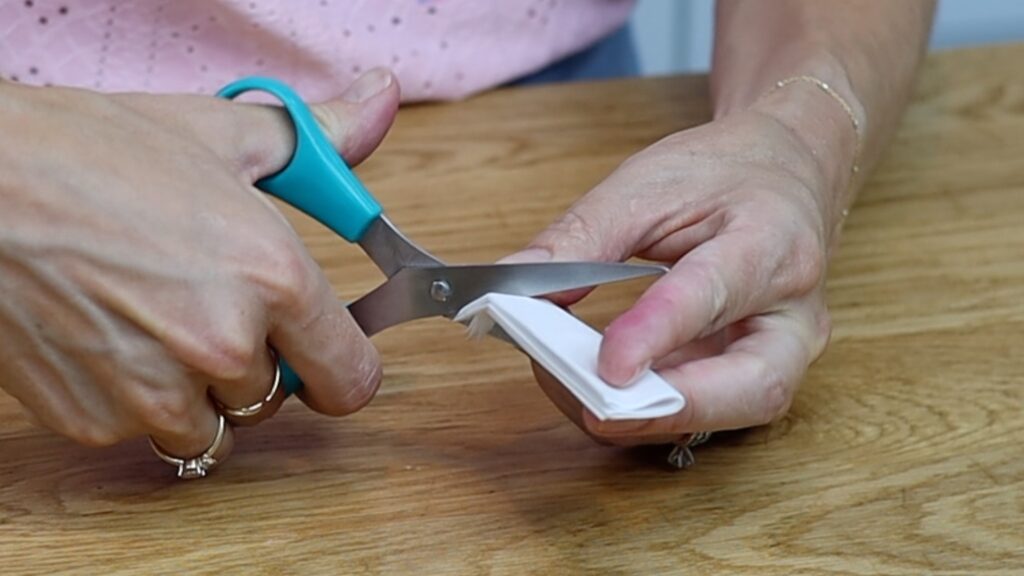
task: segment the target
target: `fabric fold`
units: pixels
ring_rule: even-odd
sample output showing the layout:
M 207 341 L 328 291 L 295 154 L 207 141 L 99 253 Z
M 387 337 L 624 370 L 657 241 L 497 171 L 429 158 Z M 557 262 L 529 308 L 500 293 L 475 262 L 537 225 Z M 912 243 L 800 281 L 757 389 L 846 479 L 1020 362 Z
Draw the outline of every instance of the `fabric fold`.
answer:
M 653 371 L 645 370 L 629 387 L 617 388 L 609 385 L 597 375 L 597 361 L 602 335 L 567 311 L 545 300 L 497 293 L 490 293 L 466 305 L 453 319 L 462 322 L 470 322 L 470 333 L 486 334 L 495 323 L 530 356 L 554 376 L 589 410 L 601 420 L 621 420 L 658 418 L 679 412 L 685 405 L 685 400 L 681 393 Z

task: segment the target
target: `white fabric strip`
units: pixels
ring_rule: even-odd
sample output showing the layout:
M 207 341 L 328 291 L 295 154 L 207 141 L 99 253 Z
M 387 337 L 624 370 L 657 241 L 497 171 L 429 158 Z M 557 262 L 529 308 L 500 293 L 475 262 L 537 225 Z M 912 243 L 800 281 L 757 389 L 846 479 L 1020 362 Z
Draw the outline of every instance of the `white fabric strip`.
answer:
M 589 410 L 601 420 L 649 419 L 678 413 L 685 405 L 685 400 L 681 393 L 652 371 L 647 369 L 632 385 L 625 388 L 612 387 L 597 376 L 597 359 L 602 335 L 565 310 L 545 300 L 497 293 L 490 293 L 465 306 L 453 320 L 470 323 L 470 332 L 483 335 L 496 323 L 529 355 L 554 376 Z

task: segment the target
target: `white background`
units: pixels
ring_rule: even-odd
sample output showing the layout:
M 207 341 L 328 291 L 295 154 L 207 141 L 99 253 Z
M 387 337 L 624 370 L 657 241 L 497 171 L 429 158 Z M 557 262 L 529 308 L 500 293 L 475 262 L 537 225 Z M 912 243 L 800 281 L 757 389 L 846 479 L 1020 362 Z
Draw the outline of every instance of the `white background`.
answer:
M 712 32 L 713 0 L 640 0 L 632 19 L 633 35 L 638 49 L 642 73 L 649 75 L 667 74 L 682 72 L 706 71 L 710 63 Z M 940 0 L 939 7 L 931 42 L 932 50 L 995 42 L 1024 41 L 1024 0 Z M 881 2 L 904 0 L 875 0 Z

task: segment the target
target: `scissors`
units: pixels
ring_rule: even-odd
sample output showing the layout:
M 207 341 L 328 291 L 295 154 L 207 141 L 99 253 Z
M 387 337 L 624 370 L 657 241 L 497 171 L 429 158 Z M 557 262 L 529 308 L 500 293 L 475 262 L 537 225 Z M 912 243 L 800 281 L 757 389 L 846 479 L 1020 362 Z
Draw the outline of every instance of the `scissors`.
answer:
M 348 311 L 368 337 L 389 327 L 420 318 L 442 316 L 451 319 L 466 305 L 491 291 L 532 297 L 664 273 L 667 268 L 657 265 L 616 263 L 576 262 L 465 265 L 448 265 L 406 238 L 384 213 L 381 206 L 348 167 L 317 123 L 307 105 L 289 86 L 275 79 L 263 77 L 247 77 L 234 82 L 220 90 L 217 95 L 230 100 L 250 90 L 268 94 L 281 102 L 294 127 L 296 144 L 289 163 L 279 171 L 256 182 L 257 188 L 284 201 L 315 219 L 350 242 L 358 244 L 387 278 L 383 284 L 348 305 Z M 288 395 L 302 388 L 301 380 L 283 359 L 278 358 L 281 382 Z M 491 333 L 501 339 L 502 333 Z

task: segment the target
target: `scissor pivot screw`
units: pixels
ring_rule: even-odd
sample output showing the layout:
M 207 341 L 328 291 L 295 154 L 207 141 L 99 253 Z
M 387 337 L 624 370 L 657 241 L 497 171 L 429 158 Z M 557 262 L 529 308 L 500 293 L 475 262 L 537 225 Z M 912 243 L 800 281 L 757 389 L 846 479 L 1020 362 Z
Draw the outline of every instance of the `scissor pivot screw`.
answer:
M 450 284 L 445 280 L 434 280 L 430 287 L 430 295 L 432 299 L 438 302 L 445 302 L 452 296 L 452 289 Z

